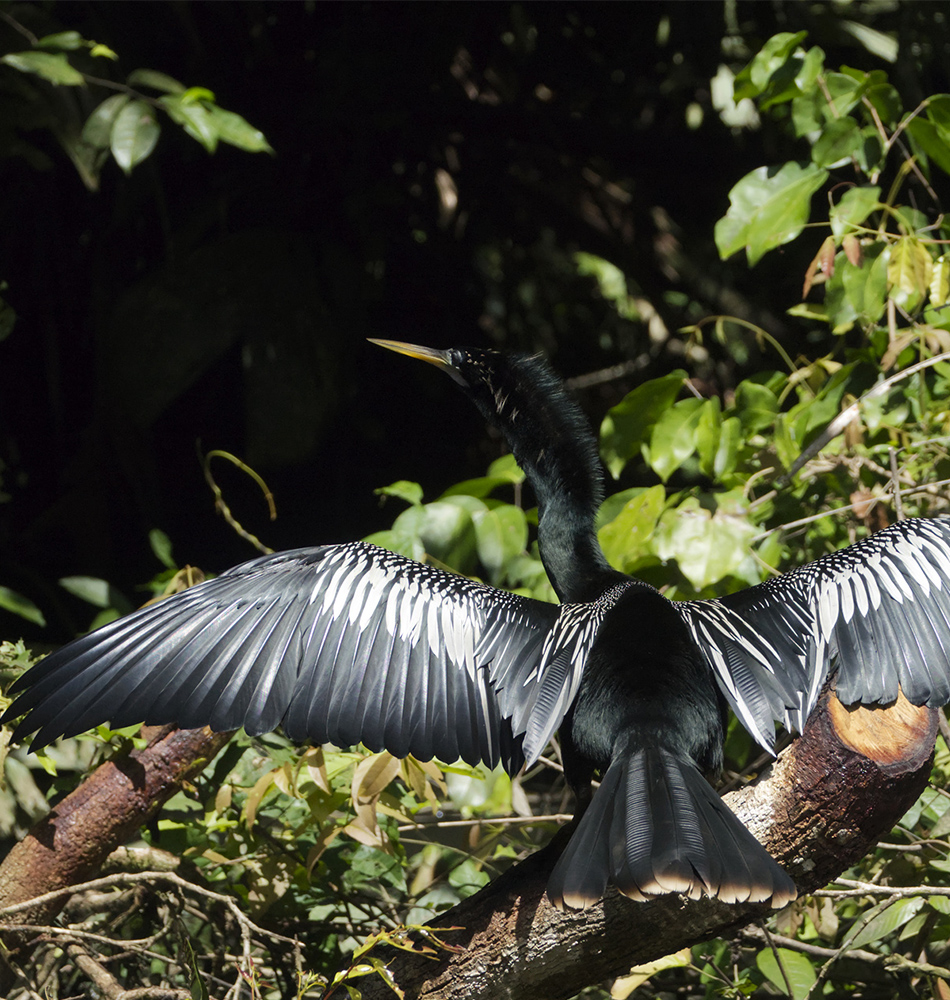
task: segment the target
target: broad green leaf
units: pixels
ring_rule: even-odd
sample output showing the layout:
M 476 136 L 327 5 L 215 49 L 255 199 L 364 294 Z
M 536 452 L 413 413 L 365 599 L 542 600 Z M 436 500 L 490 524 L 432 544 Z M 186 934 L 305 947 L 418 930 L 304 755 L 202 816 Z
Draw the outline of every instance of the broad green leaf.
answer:
M 789 242 L 798 236 L 808 219 L 811 197 L 826 181 L 827 171 L 813 164 L 801 165 L 795 162 L 787 162 L 780 169 L 760 167 L 743 177 L 729 192 L 730 206 L 728 214 L 715 225 L 715 239 L 720 255 L 724 260 L 741 249 L 746 248 L 749 265 L 753 266 L 769 250 Z
M 925 154 L 928 159 L 945 173 L 950 174 L 950 130 L 937 126 L 930 120 L 921 116 L 917 116 L 908 122 L 905 130 L 910 136 L 917 149 Z
M 1 61 L 20 71 L 35 74 L 54 84 L 72 86 L 81 86 L 85 83 L 83 75 L 70 64 L 65 54 L 35 51 L 12 53 L 0 57 Z
M 820 135 L 812 147 L 812 160 L 817 166 L 831 168 L 848 162 L 858 150 L 863 141 L 860 127 L 853 118 L 846 116 L 829 123 L 822 130 Z
M 903 110 L 903 106 L 899 93 L 895 87 L 887 83 L 869 86 L 865 97 L 873 106 L 886 129 L 893 130 L 897 125 Z
M 922 896 L 897 900 L 892 903 L 885 901 L 863 915 L 862 919 L 869 918 L 850 942 L 850 946 L 856 948 L 881 940 L 905 924 L 923 907 L 925 900 Z
M 35 43 L 36 48 L 47 50 L 74 51 L 83 47 L 84 41 L 79 32 L 71 30 L 44 36 Z
M 27 598 L 7 587 L 0 585 L 0 608 L 13 613 L 26 620 L 40 626 L 45 626 L 45 619 L 40 609 L 31 601 Z
M 420 484 L 405 480 L 399 480 L 387 486 L 375 489 L 374 494 L 381 496 L 392 496 L 403 500 L 412 505 L 420 505 L 423 497 L 423 490 Z
M 851 227 L 860 226 L 874 210 L 878 208 L 880 203 L 880 188 L 876 186 L 852 187 L 847 191 L 831 210 L 829 216 L 833 235 L 839 241 Z
M 425 547 L 425 551 L 450 567 L 463 570 L 471 567 L 476 551 L 476 535 L 471 513 L 455 502 L 438 501 L 419 507 L 413 507 L 401 514 L 397 520 L 394 528 L 411 521 L 415 523 L 416 532 Z M 463 498 L 457 497 L 450 499 L 456 501 Z
M 519 467 L 513 455 L 509 453 L 493 461 L 486 472 L 489 477 L 496 477 L 503 478 L 514 484 L 519 484 L 524 482 L 525 478 L 524 472 Z
M 721 413 L 721 407 L 718 398 L 703 401 L 702 408 L 696 430 L 696 445 L 701 471 L 708 476 L 714 476 L 714 466 L 719 443 L 722 422 Z
M 172 554 L 172 544 L 167 534 L 159 529 L 151 529 L 149 532 L 149 542 L 153 553 L 160 562 L 167 568 L 173 570 L 177 570 L 177 565 Z
M 713 465 L 712 475 L 718 481 L 729 475 L 735 470 L 741 437 L 741 422 L 735 417 L 728 417 L 722 421 L 718 443 Z
M 106 149 L 110 147 L 112 130 L 118 115 L 131 99 L 128 94 L 117 94 L 108 98 L 93 110 L 83 127 L 82 136 L 83 141 L 99 149 Z
M 932 306 L 939 307 L 945 305 L 950 297 L 950 255 L 942 254 L 934 263 L 929 288 L 930 302 Z
M 474 515 L 473 520 L 475 527 L 477 551 L 479 560 L 489 571 L 493 582 L 499 581 L 509 560 L 522 553 L 526 549 L 528 538 L 528 527 L 524 512 L 519 508 L 509 504 L 504 504 L 492 509 L 488 509 Z
M 136 69 L 127 78 L 128 85 L 132 87 L 144 86 L 170 94 L 179 94 L 184 93 L 186 88 L 177 80 L 162 72 L 149 69 Z
M 681 571 L 695 589 L 700 591 L 724 578 L 738 573 L 743 563 L 748 559 L 750 542 L 758 529 L 740 512 L 731 513 L 721 508 L 714 513 L 702 507 L 696 497 L 688 497 L 678 508 L 666 510 L 660 519 L 655 538 L 656 551 L 662 560 L 675 560 Z
M 779 406 L 778 399 L 773 391 L 767 386 L 749 379 L 740 383 L 736 390 L 735 399 L 735 414 L 739 421 L 742 430 L 747 436 L 773 427 Z
M 896 303 L 909 312 L 913 312 L 923 301 L 929 289 L 933 266 L 932 258 L 926 248 L 917 238 L 908 236 L 900 239 L 892 246 L 890 257 L 887 267 L 887 278 L 888 294 Z
M 486 476 L 463 481 L 455 484 L 446 489 L 438 499 L 442 499 L 453 496 L 466 495 L 481 498 L 488 497 L 494 490 L 504 486 L 511 486 L 511 481 L 507 477 L 497 476 Z
M 737 92 L 736 99 L 745 96 L 755 96 L 763 91 L 769 84 L 773 76 L 787 61 L 789 56 L 807 36 L 807 32 L 802 31 L 797 33 L 781 32 L 768 39 L 753 59 L 748 68 L 748 78 L 754 89 L 750 92 Z
M 135 166 L 149 156 L 154 149 L 160 134 L 160 127 L 150 106 L 142 101 L 133 100 L 124 106 L 118 114 L 112 130 L 110 146 L 113 156 L 124 173 L 129 174 Z
M 128 602 L 105 580 L 89 576 L 78 575 L 60 578 L 59 582 L 61 586 L 73 595 L 96 607 L 103 608 L 120 607 L 124 610 L 128 608 Z
M 117 61 L 119 57 L 116 52 L 106 45 L 101 43 L 95 43 L 90 50 L 90 56 L 97 58 L 107 58 L 113 61 Z
M 843 17 L 838 23 L 840 30 L 856 39 L 867 51 L 885 61 L 892 63 L 896 62 L 899 47 L 896 34 L 883 32 L 862 23 Z
M 181 96 L 182 101 L 186 104 L 190 104 L 200 102 L 214 103 L 216 99 L 214 93 L 207 88 L 201 87 L 189 87 Z
M 600 448 L 602 457 L 610 473 L 616 478 L 630 459 L 639 453 L 653 425 L 674 402 L 682 386 L 686 373 L 680 369 L 667 375 L 644 383 L 633 390 L 618 404 L 609 410 L 602 423 L 600 431 Z
M 664 483 L 697 448 L 697 430 L 703 410 L 703 399 L 689 398 L 677 402 L 661 414 L 653 427 L 648 446 L 644 453 L 648 463 Z
M 217 147 L 219 138 L 218 132 L 206 107 L 199 103 L 186 103 L 181 95 L 165 95 L 159 98 L 159 102 L 173 120 L 183 128 L 185 132 L 205 147 L 208 152 L 214 153 Z
M 220 140 L 250 152 L 274 152 L 266 140 L 262 132 L 254 128 L 241 116 L 214 105 L 208 108 L 213 129 L 215 129 Z
M 757 955 L 756 964 L 764 976 L 785 996 L 791 996 L 792 1000 L 804 1000 L 817 978 L 812 962 L 802 953 L 785 948 L 777 948 L 774 953 L 772 948 L 764 948 Z M 781 964 L 781 969 L 776 958 L 776 953 Z M 791 986 L 791 994 L 787 991 Z
M 890 257 L 890 249 L 882 244 L 876 244 L 868 248 L 860 267 L 856 267 L 843 257 L 839 262 L 841 287 L 856 316 L 866 323 L 876 323 L 883 314 L 886 302 L 887 268 Z M 829 306 L 828 319 L 833 328 L 839 328 L 843 320 L 842 315 L 831 308 L 836 302 L 825 302 Z
M 644 556 L 652 553 L 652 537 L 658 521 L 666 506 L 666 492 L 663 486 L 658 485 L 642 490 L 628 501 L 614 519 L 599 530 L 598 538 L 608 560 L 612 565 L 624 572 L 631 572 Z

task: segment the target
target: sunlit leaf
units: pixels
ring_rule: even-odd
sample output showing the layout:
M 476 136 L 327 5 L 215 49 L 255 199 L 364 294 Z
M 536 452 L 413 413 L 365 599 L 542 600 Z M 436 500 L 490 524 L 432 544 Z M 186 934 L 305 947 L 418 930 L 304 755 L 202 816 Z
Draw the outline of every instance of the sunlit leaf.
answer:
M 212 124 L 216 131 L 220 140 L 250 152 L 274 152 L 267 142 L 263 133 L 249 124 L 243 117 L 214 105 L 208 109 Z
M 785 948 L 777 948 L 774 953 L 771 948 L 763 948 L 756 957 L 756 964 L 764 976 L 785 996 L 791 996 L 792 1000 L 804 1000 L 817 978 L 813 963 L 802 953 Z M 792 994 L 787 991 L 790 985 Z M 789 986 L 786 985 L 786 976 Z
M 812 147 L 812 160 L 817 166 L 831 168 L 847 162 L 856 153 L 862 142 L 862 133 L 858 124 L 852 117 L 846 116 L 829 123 L 823 128 L 819 137 Z
M 127 78 L 128 85 L 132 87 L 144 86 L 171 94 L 182 94 L 186 88 L 177 80 L 162 72 L 149 69 L 136 69 Z
M 10 53 L 0 57 L 0 61 L 16 69 L 37 75 L 54 84 L 72 86 L 79 86 L 85 83 L 83 75 L 70 64 L 65 54 L 35 51 Z
M 208 152 L 215 153 L 219 139 L 218 132 L 206 107 L 199 103 L 186 103 L 180 94 L 160 96 L 159 101 L 174 122 L 182 126 L 185 132 L 204 146 Z
M 160 134 L 160 127 L 150 106 L 142 101 L 133 100 L 124 106 L 118 114 L 112 130 L 110 145 L 113 156 L 124 173 L 129 174 L 136 165 L 148 157 L 154 149 Z
M 812 163 L 804 166 L 789 161 L 779 168 L 760 167 L 743 177 L 730 191 L 730 207 L 727 215 L 715 225 L 715 239 L 720 255 L 724 260 L 741 249 L 746 248 L 749 265 L 753 266 L 769 250 L 789 242 L 798 236 L 808 219 L 811 197 L 825 182 L 828 172 Z
M 45 626 L 45 619 L 41 611 L 32 601 L 11 589 L 0 585 L 0 608 L 17 615 L 39 626 Z
M 92 111 L 83 127 L 82 136 L 84 142 L 99 149 L 108 149 L 111 143 L 112 130 L 117 117 L 121 111 L 131 100 L 130 96 L 126 94 L 116 94 L 106 99 Z
M 850 942 L 850 946 L 856 948 L 881 940 L 909 921 L 923 906 L 925 902 L 923 896 L 897 900 L 891 904 L 889 901 L 879 904 L 863 916 L 867 921 Z
M 80 33 L 74 30 L 70 30 L 45 36 L 39 39 L 35 44 L 36 48 L 48 50 L 74 51 L 84 46 L 84 41 Z
M 610 473 L 616 478 L 630 459 L 639 453 L 654 423 L 674 402 L 681 389 L 686 373 L 680 369 L 662 377 L 645 382 L 633 390 L 618 404 L 609 410 L 602 423 L 600 433 L 600 444 L 601 454 Z
M 704 400 L 689 398 L 676 403 L 661 414 L 654 425 L 645 454 L 648 463 L 664 483 L 696 449 L 698 427 L 703 410 Z
M 945 305 L 950 297 L 950 255 L 943 254 L 934 262 L 929 287 L 930 304 L 936 307 Z
M 916 237 L 905 237 L 900 239 L 892 246 L 887 271 L 888 295 L 909 312 L 913 312 L 923 300 L 929 289 L 933 266 L 933 261 L 925 246 Z

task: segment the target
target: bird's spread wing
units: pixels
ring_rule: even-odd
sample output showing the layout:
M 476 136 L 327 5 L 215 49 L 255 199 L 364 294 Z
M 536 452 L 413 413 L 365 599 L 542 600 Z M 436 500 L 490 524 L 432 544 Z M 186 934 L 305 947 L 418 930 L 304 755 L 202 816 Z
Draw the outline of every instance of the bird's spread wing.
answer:
M 62 735 L 74 735 L 108 720 L 116 727 L 142 722 L 228 730 L 240 727 L 256 735 L 282 725 L 290 739 L 351 745 L 358 742 L 402 756 L 503 764 L 514 772 L 522 762 L 521 742 L 527 737 L 530 757 L 541 753 L 537 738 L 556 729 L 576 691 L 585 658 L 577 611 L 516 596 L 413 561 L 368 544 L 354 543 L 291 551 L 254 560 L 82 637 L 44 659 L 17 682 L 18 698 L 4 718 L 14 718 L 28 711 L 13 738 L 37 731 L 36 748 Z
M 761 745 L 772 750 L 774 720 L 800 732 L 831 668 L 836 666 L 835 692 L 844 703 L 892 703 L 900 691 L 914 704 L 936 706 L 950 702 L 950 517 L 902 521 L 842 550 L 749 589 L 716 600 L 675 603 L 712 666 L 722 690 L 736 714 Z

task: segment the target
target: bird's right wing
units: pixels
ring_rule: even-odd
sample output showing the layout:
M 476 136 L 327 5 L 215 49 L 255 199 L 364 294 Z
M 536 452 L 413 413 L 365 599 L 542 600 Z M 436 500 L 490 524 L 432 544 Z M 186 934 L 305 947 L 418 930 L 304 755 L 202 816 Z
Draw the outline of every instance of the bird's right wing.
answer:
M 900 692 L 915 705 L 940 706 L 950 701 L 950 517 L 903 520 L 850 546 L 743 591 L 710 601 L 673 602 L 715 671 L 720 687 L 736 714 L 760 744 L 771 750 L 776 720 L 799 732 L 815 705 L 826 677 L 835 669 L 835 692 L 844 703 L 885 704 L 894 701 Z
M 401 756 L 504 764 L 512 773 L 521 766 L 523 744 L 530 759 L 542 752 L 536 741 L 556 730 L 577 689 L 586 655 L 584 609 L 552 605 L 507 593 L 362 542 L 286 552 L 259 558 L 112 623 L 59 649 L 22 676 L 13 689 L 20 694 L 3 719 L 29 713 L 14 732 L 14 740 L 35 731 L 34 748 L 110 720 L 114 728 L 141 722 L 263 733 L 281 725 L 292 740 L 364 745 Z M 585 618 L 598 621 L 595 608 Z

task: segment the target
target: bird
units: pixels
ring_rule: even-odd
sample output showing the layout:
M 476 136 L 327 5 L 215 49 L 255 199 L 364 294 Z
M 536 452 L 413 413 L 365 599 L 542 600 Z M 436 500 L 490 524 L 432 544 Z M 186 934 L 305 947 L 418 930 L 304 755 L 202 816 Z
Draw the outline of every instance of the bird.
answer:
M 678 601 L 611 567 L 598 544 L 594 522 L 605 488 L 595 438 L 582 411 L 543 357 L 471 348 L 437 349 L 378 339 L 378 345 L 430 363 L 447 374 L 506 439 L 538 502 L 538 549 L 560 604 L 519 596 L 363 542 L 316 546 L 260 557 L 67 643 L 19 677 L 3 724 L 19 718 L 12 740 L 33 734 L 33 750 L 106 721 L 119 728 L 139 722 L 264 733 L 281 726 L 291 741 L 366 745 L 370 750 L 503 767 L 512 776 L 538 760 L 554 733 L 559 733 L 564 772 L 578 802 L 570 836 L 549 877 L 547 895 L 556 907 L 585 908 L 604 896 L 609 884 L 636 901 L 670 893 L 783 906 L 797 896 L 796 884 L 731 812 L 708 780 L 719 772 L 728 709 L 764 749 L 774 753 L 777 723 L 800 733 L 829 677 L 843 703 L 889 704 L 901 693 L 913 704 L 935 706 L 950 702 L 950 518 L 904 519 L 850 546 L 742 591 L 715 599 Z

